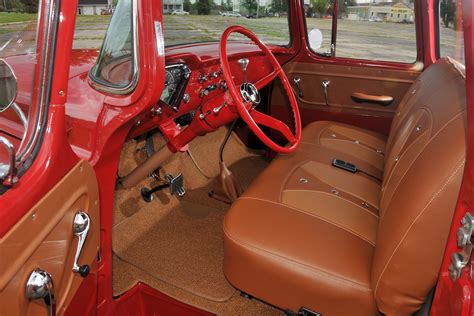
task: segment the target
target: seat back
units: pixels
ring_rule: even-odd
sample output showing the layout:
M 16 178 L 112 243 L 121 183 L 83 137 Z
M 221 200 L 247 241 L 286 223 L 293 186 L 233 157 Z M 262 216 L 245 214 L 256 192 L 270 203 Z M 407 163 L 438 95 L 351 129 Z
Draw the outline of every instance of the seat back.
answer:
M 411 87 L 402 101 L 393 123 L 387 146 L 385 166 L 380 205 L 380 219 L 372 270 L 372 285 L 379 310 L 385 314 L 410 314 L 419 309 L 437 279 L 458 194 L 463 173 L 465 160 L 466 116 L 465 81 L 464 67 L 450 58 L 443 58 L 428 68 Z

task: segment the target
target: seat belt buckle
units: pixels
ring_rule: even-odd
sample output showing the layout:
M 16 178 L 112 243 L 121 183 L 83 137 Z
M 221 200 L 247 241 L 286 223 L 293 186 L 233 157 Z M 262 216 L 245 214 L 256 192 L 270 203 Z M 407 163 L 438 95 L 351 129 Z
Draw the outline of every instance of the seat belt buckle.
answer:
M 349 163 L 339 159 L 335 159 L 331 162 L 333 166 L 350 172 L 355 173 L 358 171 L 357 167 L 353 164 Z

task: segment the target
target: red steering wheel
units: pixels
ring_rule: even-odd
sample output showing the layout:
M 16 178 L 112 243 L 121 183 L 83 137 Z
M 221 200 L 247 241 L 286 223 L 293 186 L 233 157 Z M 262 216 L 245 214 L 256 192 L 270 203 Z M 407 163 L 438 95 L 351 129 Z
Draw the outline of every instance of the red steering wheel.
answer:
M 233 100 L 240 116 L 244 120 L 259 139 L 271 149 L 280 153 L 291 153 L 295 151 L 301 140 L 301 120 L 296 99 L 288 79 L 277 60 L 267 46 L 251 31 L 241 26 L 230 26 L 224 32 L 221 38 L 220 45 L 220 60 L 229 93 Z M 226 48 L 228 39 L 231 33 L 238 33 L 247 37 L 263 51 L 273 67 L 273 71 L 254 83 L 246 82 L 240 85 L 236 85 L 233 79 L 228 61 Z M 289 99 L 293 115 L 295 126 L 294 134 L 287 125 L 281 121 L 254 109 L 261 99 L 258 91 L 274 80 L 278 75 Z M 268 127 L 281 133 L 288 142 L 288 146 L 280 146 L 269 138 L 261 129 L 258 124 Z

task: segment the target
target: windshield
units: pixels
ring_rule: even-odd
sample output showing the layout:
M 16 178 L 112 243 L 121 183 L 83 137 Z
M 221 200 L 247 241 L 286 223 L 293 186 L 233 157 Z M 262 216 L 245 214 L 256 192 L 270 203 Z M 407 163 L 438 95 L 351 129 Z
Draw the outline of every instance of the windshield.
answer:
M 257 35 L 265 44 L 286 45 L 290 43 L 288 12 L 288 0 L 198 0 L 194 1 L 186 0 L 163 0 L 163 17 L 165 44 L 167 46 L 198 42 L 219 41 L 224 30 L 231 25 L 240 25 L 249 29 Z M 236 40 L 238 38 L 230 38 Z

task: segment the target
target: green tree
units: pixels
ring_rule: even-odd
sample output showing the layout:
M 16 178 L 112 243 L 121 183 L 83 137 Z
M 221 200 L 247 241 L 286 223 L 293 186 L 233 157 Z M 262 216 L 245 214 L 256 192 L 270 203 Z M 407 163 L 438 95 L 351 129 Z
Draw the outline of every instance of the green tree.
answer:
M 226 1 L 227 5 L 226 3 L 226 9 L 224 10 L 229 11 L 233 11 L 233 7 L 232 0 L 228 0 Z
M 24 4 L 19 0 L 9 0 L 5 2 L 1 0 L 2 10 L 7 11 L 24 12 L 25 10 Z
M 183 10 L 187 12 L 191 12 L 191 4 L 190 0 L 184 0 L 183 5 Z
M 197 13 L 200 15 L 209 15 L 211 10 L 211 5 L 210 0 L 198 0 L 196 4 L 197 8 Z
M 311 0 L 311 3 L 315 11 L 321 15 L 322 17 L 327 12 L 329 5 L 329 0 Z
M 286 0 L 273 0 L 270 6 L 270 11 L 276 13 L 282 13 L 287 12 L 288 8 L 288 1 Z
M 450 0 L 442 0 L 440 4 L 440 16 L 442 20 L 445 27 L 449 27 L 449 24 L 455 22 L 456 14 L 456 6 L 454 1 Z
M 252 12 L 256 11 L 257 7 L 257 1 L 255 0 L 242 0 L 241 3 L 241 4 L 247 11 L 249 15 L 253 13 Z
M 25 11 L 29 13 L 34 13 L 38 12 L 38 0 L 21 0 L 21 2 L 23 5 Z
M 357 2 L 354 0 L 339 0 L 338 5 L 339 5 L 338 10 L 338 16 L 341 16 L 341 14 L 347 15 L 347 7 L 357 5 Z M 333 4 L 335 0 L 331 0 L 331 4 Z

